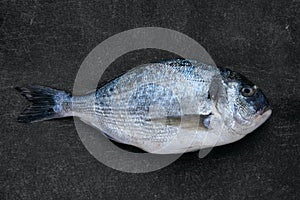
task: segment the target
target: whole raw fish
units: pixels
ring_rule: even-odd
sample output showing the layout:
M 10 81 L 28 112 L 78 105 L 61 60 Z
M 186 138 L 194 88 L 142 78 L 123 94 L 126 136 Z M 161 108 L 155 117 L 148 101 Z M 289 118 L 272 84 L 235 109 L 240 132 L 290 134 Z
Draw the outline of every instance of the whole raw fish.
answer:
M 32 86 L 17 88 L 32 104 L 19 116 L 18 121 L 23 122 L 34 122 L 57 118 L 73 116 L 79 117 L 84 122 L 100 130 L 111 139 L 123 143 L 136 146 L 148 152 L 161 154 L 180 153 L 226 144 L 239 140 L 265 122 L 271 115 L 269 104 L 261 89 L 240 74 L 230 70 L 204 64 L 200 62 L 189 60 L 178 59 L 164 62 L 146 64 L 133 69 L 106 84 L 95 92 L 81 96 L 73 96 L 63 91 L 41 86 Z

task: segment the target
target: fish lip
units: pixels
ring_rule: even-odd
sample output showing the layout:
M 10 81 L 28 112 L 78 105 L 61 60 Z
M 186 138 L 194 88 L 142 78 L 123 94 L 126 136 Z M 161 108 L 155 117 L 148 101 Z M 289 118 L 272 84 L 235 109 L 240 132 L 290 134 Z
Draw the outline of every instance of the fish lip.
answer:
M 255 121 L 260 125 L 264 123 L 265 121 L 269 119 L 272 114 L 272 110 L 270 108 L 268 109 L 262 114 L 257 116 Z
M 268 106 L 265 106 L 261 109 L 256 112 L 258 115 L 262 115 L 269 110 L 271 110 L 271 106 L 267 105 Z

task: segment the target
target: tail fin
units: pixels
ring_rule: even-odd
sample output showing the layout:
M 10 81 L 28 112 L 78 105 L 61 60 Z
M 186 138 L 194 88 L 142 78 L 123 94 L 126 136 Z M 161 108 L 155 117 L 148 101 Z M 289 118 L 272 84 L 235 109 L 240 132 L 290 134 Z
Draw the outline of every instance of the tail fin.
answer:
M 28 123 L 47 120 L 51 119 L 64 117 L 68 116 L 68 109 L 70 109 L 70 102 L 71 96 L 65 92 L 43 86 L 31 85 L 27 87 L 15 87 L 28 101 L 32 102 L 32 105 L 27 107 L 18 117 L 18 121 L 22 123 Z

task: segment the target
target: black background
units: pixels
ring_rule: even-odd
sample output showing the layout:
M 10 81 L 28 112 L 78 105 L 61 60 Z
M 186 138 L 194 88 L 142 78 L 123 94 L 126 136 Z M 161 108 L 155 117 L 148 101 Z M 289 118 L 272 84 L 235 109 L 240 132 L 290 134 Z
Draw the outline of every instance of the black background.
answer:
M 0 151 L 0 199 L 231 199 L 244 199 L 252 197 L 257 199 L 299 199 L 299 105 L 299 0 L 269 1 L 223 1 L 219 0 L 199 1 L 95 1 L 21 1 L 1 1 L 0 20 L 0 70 L 1 74 L 0 101 L 1 128 Z M 181 158 L 167 167 L 155 172 L 143 174 L 132 174 L 116 171 L 105 166 L 96 160 L 84 147 L 78 136 L 72 119 L 63 119 L 32 124 L 18 124 L 15 119 L 27 103 L 13 88 L 19 86 L 34 83 L 67 90 L 71 90 L 80 65 L 88 53 L 102 41 L 115 34 L 129 29 L 146 26 L 155 26 L 168 28 L 182 32 L 199 42 L 210 54 L 217 65 L 229 67 L 244 74 L 263 89 L 274 109 L 272 116 L 264 125 L 238 142 L 215 148 L 205 159 L 198 159 L 197 152 L 184 154 Z M 155 60 L 173 58 L 172 54 L 157 50 L 144 50 L 130 53 L 116 60 L 102 78 L 108 80 L 139 64 Z

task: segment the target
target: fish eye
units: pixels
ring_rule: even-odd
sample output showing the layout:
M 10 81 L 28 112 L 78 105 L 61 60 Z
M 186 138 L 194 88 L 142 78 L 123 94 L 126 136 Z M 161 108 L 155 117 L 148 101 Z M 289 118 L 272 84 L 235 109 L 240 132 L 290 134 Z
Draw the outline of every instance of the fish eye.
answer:
M 252 96 L 255 92 L 255 89 L 248 86 L 247 87 L 243 87 L 241 91 L 243 96 L 248 97 Z

